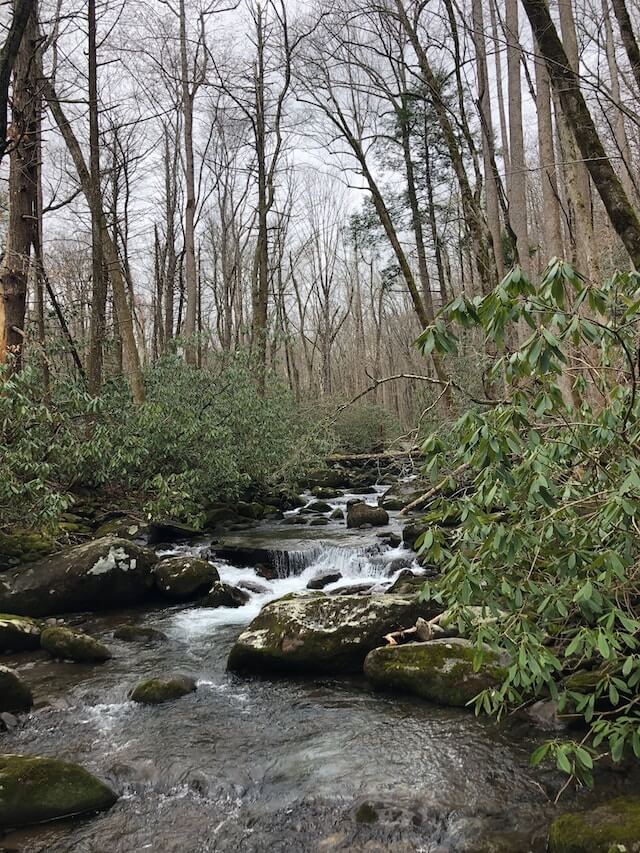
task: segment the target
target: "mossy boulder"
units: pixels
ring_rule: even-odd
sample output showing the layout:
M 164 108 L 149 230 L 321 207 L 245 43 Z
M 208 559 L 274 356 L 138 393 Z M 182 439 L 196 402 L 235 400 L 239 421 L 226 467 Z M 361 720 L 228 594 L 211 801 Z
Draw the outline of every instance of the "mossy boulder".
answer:
M 105 645 L 94 638 L 87 635 L 76 632 L 64 627 L 48 627 L 43 630 L 40 639 L 41 647 L 54 657 L 77 662 L 105 662 L 111 658 L 111 653 Z
M 192 677 L 184 675 L 177 675 L 164 678 L 158 677 L 147 679 L 140 682 L 130 693 L 130 699 L 136 703 L 153 705 L 176 699 L 194 692 L 197 688 L 196 682 Z
M 323 500 L 330 500 L 339 497 L 341 493 L 338 489 L 332 487 L 324 486 L 316 486 L 310 492 L 317 498 Z
M 115 536 L 122 539 L 131 540 L 142 539 L 147 537 L 149 533 L 149 527 L 135 519 L 128 517 L 118 517 L 109 519 L 100 523 L 94 533 L 95 538 L 102 538 L 108 536 Z
M 250 594 L 244 590 L 219 581 L 213 583 L 211 590 L 199 602 L 200 606 L 211 607 L 228 607 L 235 608 L 240 607 L 247 603 L 250 599 Z
M 332 511 L 332 506 L 327 502 L 323 500 L 317 500 L 310 503 L 305 509 L 306 512 L 313 513 L 321 513 L 319 514 L 327 513 Z
M 465 706 L 479 693 L 485 689 L 499 686 L 507 673 L 498 655 L 487 649 L 484 654 L 483 662 L 478 672 L 474 668 L 475 647 L 465 639 L 451 639 L 377 648 L 367 655 L 363 671 L 374 687 L 412 693 L 434 702 L 447 706 Z
M 27 711 L 33 706 L 33 699 L 31 691 L 18 674 L 12 669 L 0 665 L 0 712 L 8 712 Z
M 117 795 L 105 784 L 82 767 L 55 759 L 18 755 L 0 755 L 0 827 L 4 828 L 39 823 L 51 820 L 105 810 L 111 807 L 117 800 Z
M 114 631 L 114 639 L 120 640 L 126 642 L 162 642 L 167 640 L 167 635 L 163 632 L 157 629 L 151 627 L 135 625 L 124 625 Z
M 13 652 L 37 649 L 40 644 L 41 625 L 37 621 L 27 617 L 0 613 L 0 652 Z
M 348 508 L 347 515 L 347 528 L 358 528 L 364 525 L 379 526 L 386 526 L 389 522 L 389 516 L 386 510 L 380 507 L 375 507 L 363 502 L 352 503 Z
M 268 603 L 238 639 L 231 651 L 228 662 L 229 670 L 259 672 L 267 670 L 308 674 L 358 672 L 367 653 L 381 643 L 386 633 L 414 624 L 418 617 L 431 618 L 434 614 L 433 608 L 410 597 L 383 595 L 362 596 L 352 595 L 330 598 L 318 593 L 285 597 Z
M 202 532 L 197 529 L 175 520 L 168 519 L 152 521 L 148 526 L 148 541 L 150 544 L 179 542 L 196 537 Z
M 31 564 L 19 570 L 0 576 L 0 611 L 22 615 L 44 616 L 58 613 L 91 610 L 100 610 L 135 604 L 147 598 L 154 584 L 152 569 L 158 559 L 151 550 L 131 542 L 114 537 L 105 537 L 75 547 Z
M 640 853 L 640 797 L 627 796 L 611 800 L 586 812 L 567 813 L 554 820 L 550 828 L 548 843 L 549 853 L 620 853 Z
M 4 571 L 25 562 L 33 561 L 55 550 L 56 544 L 52 536 L 35 531 L 17 529 L 8 533 L 0 531 L 0 571 Z
M 210 590 L 214 582 L 219 580 L 219 575 L 215 566 L 205 560 L 187 555 L 162 558 L 153 568 L 157 588 L 162 596 L 174 601 L 186 601 L 198 598 Z

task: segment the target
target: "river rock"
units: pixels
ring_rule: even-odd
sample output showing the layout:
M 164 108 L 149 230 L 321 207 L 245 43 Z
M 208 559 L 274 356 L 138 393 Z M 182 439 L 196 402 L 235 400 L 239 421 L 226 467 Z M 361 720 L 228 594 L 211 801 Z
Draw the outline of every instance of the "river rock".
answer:
M 312 527 L 315 526 L 326 526 L 330 523 L 328 518 L 324 516 L 319 516 L 312 518 L 308 525 Z
M 84 634 L 76 632 L 64 627 L 48 627 L 42 631 L 40 640 L 42 648 L 54 657 L 77 662 L 104 662 L 111 659 L 111 653 L 105 645 L 94 638 Z
M 331 505 L 325 501 L 318 500 L 310 503 L 305 509 L 306 512 L 315 513 L 327 513 L 332 511 Z
M 343 577 L 341 572 L 337 571 L 325 571 L 316 573 L 308 582 L 306 588 L 310 590 L 320 590 L 329 585 L 338 581 Z
M 364 525 L 379 526 L 386 526 L 389 522 L 389 516 L 387 512 L 380 507 L 371 506 L 363 502 L 357 502 L 349 505 L 347 515 L 347 528 L 358 528 Z
M 316 486 L 310 492 L 317 498 L 323 500 L 330 500 L 339 497 L 341 493 L 338 489 L 330 487 L 324 486 Z
M 79 545 L 65 552 L 48 557 L 20 570 L 4 574 L 0 580 L 0 611 L 25 615 L 43 616 L 66 612 L 106 609 L 134 604 L 146 598 L 153 585 L 152 568 L 157 559 L 153 552 L 132 542 L 112 537 L 107 537 Z
M 220 581 L 216 581 L 206 596 L 199 600 L 199 606 L 210 607 L 228 607 L 235 608 L 243 606 L 250 600 L 250 596 L 248 592 Z
M 554 820 L 550 828 L 548 843 L 549 853 L 605 853 L 623 851 L 627 853 L 638 853 L 640 849 L 640 798 L 632 796 L 615 798 L 585 812 L 575 812 L 562 815 Z
M 177 521 L 168 519 L 170 520 L 153 521 L 148 525 L 148 542 L 151 544 L 176 542 L 194 538 L 199 535 L 201 531 Z
M 252 580 L 240 580 L 237 584 L 237 588 L 259 595 L 265 594 L 271 592 L 268 586 Z
M 416 543 L 419 537 L 425 533 L 427 528 L 425 524 L 421 522 L 410 522 L 404 526 L 402 535 L 403 543 L 408 549 L 416 550 Z
M 403 595 L 417 594 L 424 585 L 426 578 L 422 575 L 416 575 L 409 569 L 403 569 L 391 586 L 388 588 L 387 592 L 393 594 L 405 594 Z
M 40 623 L 26 617 L 0 613 L 0 652 L 13 652 L 36 649 L 40 646 Z
M 330 515 L 330 518 L 334 520 L 343 520 L 345 516 L 344 515 L 344 511 L 339 507 L 338 507 L 332 511 Z
M 173 601 L 187 601 L 197 598 L 210 590 L 214 582 L 219 580 L 219 575 L 215 566 L 205 560 L 187 555 L 163 557 L 153 568 L 157 588 L 163 596 Z
M 0 756 L 0 828 L 39 823 L 60 818 L 95 812 L 110 808 L 117 801 L 117 795 L 105 784 L 80 766 L 54 759 L 10 754 Z
M 448 706 L 464 706 L 485 689 L 498 686 L 504 679 L 506 672 L 498 655 L 487 649 L 480 670 L 474 671 L 475 646 L 463 639 L 453 638 L 401 645 L 379 647 L 368 654 L 364 664 L 364 673 L 376 688 L 395 690 L 412 693 L 434 702 Z
M 13 669 L 0 665 L 0 711 L 7 712 L 27 711 L 33 706 L 33 699 L 31 691 L 18 674 Z
M 165 678 L 159 677 L 142 680 L 131 692 L 129 698 L 136 703 L 153 705 L 176 699 L 196 691 L 197 687 L 196 681 L 192 677 L 184 675 L 176 675 Z
M 162 642 L 168 639 L 165 633 L 157 629 L 151 627 L 135 625 L 124 625 L 114 631 L 114 639 L 120 640 L 126 642 Z
M 383 595 L 364 597 L 355 595 L 330 598 L 318 593 L 285 597 L 268 603 L 237 640 L 230 653 L 228 664 L 229 670 L 261 672 L 265 670 L 311 674 L 316 673 L 358 672 L 367 653 L 381 642 L 385 634 L 413 624 L 420 615 L 426 618 L 433 616 L 433 608 L 406 597 Z

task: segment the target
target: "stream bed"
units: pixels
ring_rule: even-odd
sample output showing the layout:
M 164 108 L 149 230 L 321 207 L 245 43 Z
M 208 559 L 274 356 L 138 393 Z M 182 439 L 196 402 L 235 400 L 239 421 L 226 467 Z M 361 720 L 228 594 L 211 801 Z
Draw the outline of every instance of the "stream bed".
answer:
M 115 807 L 102 815 L 16 831 L 0 840 L 0 850 L 39 853 L 208 853 L 212 851 L 424 851 L 428 853 L 492 850 L 482 840 L 494 833 L 513 833 L 512 851 L 544 851 L 547 825 L 555 812 L 548 795 L 558 778 L 529 769 L 529 755 L 541 733 L 502 727 L 462 710 L 443 708 L 416 699 L 371 692 L 363 678 L 241 678 L 226 672 L 226 659 L 234 640 L 267 600 L 303 588 L 319 569 L 339 569 L 344 577 L 327 590 L 368 580 L 385 588 L 412 559 L 412 553 L 382 545 L 374 530 L 350 532 L 338 521 L 322 528 L 270 523 L 235 535 L 229 540 L 271 549 L 280 556 L 282 576 L 269 582 L 252 569 L 226 564 L 218 566 L 223 581 L 261 583 L 266 589 L 240 608 L 169 607 L 111 612 L 72 620 L 110 645 L 114 658 L 100 667 L 53 661 L 40 652 L 9 656 L 6 662 L 26 677 L 37 699 L 37 708 L 12 731 L 0 735 L 0 751 L 48 755 L 77 762 L 108 781 L 122 795 Z M 140 706 L 126 700 L 128 692 L 141 678 L 175 672 L 188 673 L 199 681 L 195 694 L 158 706 Z M 132 622 L 154 627 L 168 635 L 162 643 L 128 643 L 112 639 L 115 628 Z M 207 541 L 178 546 L 172 550 L 206 553 Z

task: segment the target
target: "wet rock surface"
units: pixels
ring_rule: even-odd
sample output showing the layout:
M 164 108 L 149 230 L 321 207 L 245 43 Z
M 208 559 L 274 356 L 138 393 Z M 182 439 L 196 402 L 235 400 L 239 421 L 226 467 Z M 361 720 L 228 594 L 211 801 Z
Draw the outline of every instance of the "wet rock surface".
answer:
M 0 665 L 0 711 L 5 712 L 11 712 L 26 711 L 30 709 L 33 704 L 33 697 L 30 689 L 20 675 L 11 668 Z
M 100 663 L 109 660 L 112 656 L 110 651 L 105 644 L 91 637 L 64 627 L 48 627 L 43 630 L 41 636 L 41 647 L 53 657 L 78 662 L 93 662 Z

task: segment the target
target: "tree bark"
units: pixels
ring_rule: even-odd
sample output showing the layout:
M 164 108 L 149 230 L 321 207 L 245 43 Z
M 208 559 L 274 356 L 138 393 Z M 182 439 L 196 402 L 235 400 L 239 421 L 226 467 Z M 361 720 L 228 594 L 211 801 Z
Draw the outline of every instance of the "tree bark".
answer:
M 31 4 L 30 14 L 24 28 L 15 62 L 15 73 L 12 106 L 12 131 L 13 143 L 10 153 L 9 192 L 9 217 L 4 259 L 0 268 L 0 364 L 5 364 L 9 357 L 13 357 L 13 369 L 21 369 L 25 336 L 25 318 L 28 277 L 34 225 L 37 221 L 37 135 L 38 128 L 37 111 L 38 103 L 36 54 L 38 33 L 35 4 Z M 16 15 L 21 7 L 17 4 L 15 8 Z
M 544 0 L 522 0 L 523 4 L 541 53 L 545 60 L 550 78 L 558 96 L 563 112 L 577 142 L 580 151 L 614 228 L 626 249 L 636 269 L 640 269 L 640 220 L 607 156 L 579 86 L 575 72 L 570 64 Z
M 25 30 L 30 17 L 36 8 L 36 0 L 14 0 L 13 16 L 6 39 L 0 51 L 0 162 L 7 148 L 7 120 L 8 96 L 11 74 L 18 55 Z
M 612 0 L 613 9 L 617 19 L 623 43 L 638 89 L 640 90 L 640 48 L 636 39 L 631 20 L 625 1 L 626 0 Z

